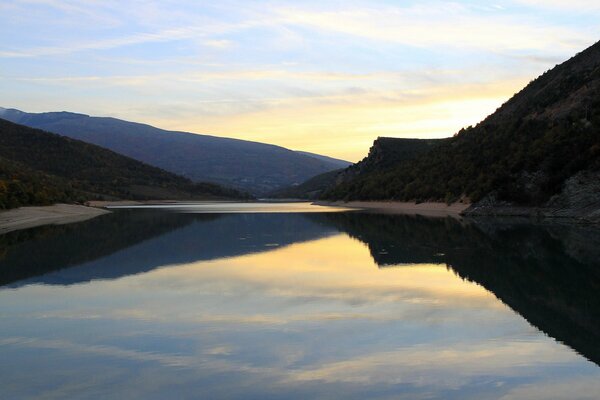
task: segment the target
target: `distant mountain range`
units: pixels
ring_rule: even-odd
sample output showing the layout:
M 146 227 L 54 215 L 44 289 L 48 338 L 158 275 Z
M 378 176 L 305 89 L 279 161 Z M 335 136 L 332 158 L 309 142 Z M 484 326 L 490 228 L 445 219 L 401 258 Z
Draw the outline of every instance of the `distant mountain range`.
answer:
M 395 151 L 388 151 L 394 146 L 403 144 L 392 139 L 377 139 L 370 154 L 362 164 L 371 168 L 351 167 L 345 171 L 351 179 L 338 180 L 326 190 L 322 197 L 327 199 L 364 200 L 442 201 L 450 203 L 461 199 L 474 203 L 467 213 L 473 215 L 530 215 L 535 208 L 535 215 L 558 217 L 578 217 L 600 221 L 600 42 L 536 79 L 490 116 L 476 126 L 463 129 L 453 137 L 412 159 L 394 159 Z
M 10 208 L 28 205 L 40 205 L 61 202 L 80 202 L 93 199 L 113 199 L 117 198 L 132 199 L 246 199 L 248 196 L 233 189 L 225 188 L 212 183 L 195 183 L 185 178 L 118 154 L 98 146 L 10 122 L 0 118 L 0 209 Z
M 182 132 L 168 131 L 143 124 L 125 121 L 113 118 L 97 117 L 67 112 L 28 113 L 13 109 L 0 108 L 0 118 L 31 127 L 51 132 L 97 145 L 148 164 L 185 177 L 197 182 L 211 182 L 247 191 L 257 195 L 263 195 L 279 188 L 300 183 L 316 175 L 349 166 L 349 162 L 306 152 L 297 152 L 278 146 L 248 141 Z

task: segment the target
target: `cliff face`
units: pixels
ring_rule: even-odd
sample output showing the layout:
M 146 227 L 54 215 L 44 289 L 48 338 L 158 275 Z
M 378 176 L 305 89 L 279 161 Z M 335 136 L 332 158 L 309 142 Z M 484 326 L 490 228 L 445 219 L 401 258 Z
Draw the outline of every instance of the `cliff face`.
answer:
M 374 142 L 367 157 L 357 164 L 357 168 L 362 172 L 393 167 L 402 162 L 410 160 L 429 151 L 438 145 L 448 140 L 446 139 L 409 139 L 397 138 L 379 137 Z
M 295 198 L 315 200 L 321 197 L 323 193 L 340 184 L 351 182 L 355 179 L 383 170 L 390 170 L 417 157 L 427 153 L 436 147 L 448 141 L 448 139 L 410 139 L 379 137 L 374 142 L 367 157 L 345 169 L 333 171 L 318 175 L 302 183 L 269 193 L 269 197 L 280 198 Z
M 494 195 L 490 195 L 470 207 L 463 214 L 470 216 L 486 216 L 490 215 L 501 216 L 532 216 L 548 218 L 568 218 L 581 220 L 589 222 L 600 223 L 600 171 L 581 171 L 565 181 L 562 190 L 545 203 L 537 207 L 524 207 L 509 202 L 498 200 Z
M 342 173 L 338 174 L 336 183 L 348 182 L 357 177 L 374 172 L 385 170 L 389 170 L 405 162 L 407 162 L 427 153 L 436 147 L 448 141 L 450 139 L 410 139 L 400 138 L 378 137 L 374 142 L 367 156 L 359 162 L 345 169 Z

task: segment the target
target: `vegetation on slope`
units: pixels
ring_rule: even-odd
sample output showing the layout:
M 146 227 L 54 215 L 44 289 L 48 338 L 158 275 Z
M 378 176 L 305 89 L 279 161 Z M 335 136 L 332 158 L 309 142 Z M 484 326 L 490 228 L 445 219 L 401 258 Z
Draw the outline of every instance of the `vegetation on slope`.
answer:
M 285 188 L 270 194 L 271 197 L 282 198 L 317 199 L 330 188 L 342 182 L 347 182 L 358 176 L 380 170 L 388 170 L 406 161 L 412 160 L 418 156 L 426 153 L 448 140 L 446 139 L 405 139 L 380 137 L 374 143 L 368 156 L 359 162 L 343 170 L 337 170 L 318 175 L 298 185 Z
M 278 146 L 255 142 L 197 134 L 162 130 L 149 125 L 125 121 L 113 118 L 95 117 L 67 112 L 27 113 L 17 110 L 0 108 L 0 117 L 16 123 L 51 132 L 100 146 L 139 161 L 185 177 L 197 182 L 211 182 L 248 191 L 257 195 L 262 195 L 282 187 L 300 183 L 318 174 L 345 167 L 344 161 L 329 158 L 309 153 L 297 152 Z
M 19 163 L 0 158 L 0 209 L 5 209 L 14 208 L 27 205 L 44 205 L 62 202 L 82 202 L 85 198 L 83 193 L 75 189 L 65 180 L 45 174 L 41 172 L 33 170 Z
M 244 194 L 234 190 L 207 183 L 193 183 L 187 179 L 128 158 L 97 146 L 16 124 L 0 119 L 0 208 L 11 208 L 25 205 L 46 204 L 57 202 L 77 202 L 86 199 L 124 198 L 132 199 L 245 198 Z
M 388 199 L 425 201 L 430 200 L 452 202 L 465 195 L 474 203 L 487 197 L 506 202 L 527 205 L 542 205 L 561 190 L 565 180 L 581 171 L 600 170 L 600 42 L 565 63 L 543 74 L 477 126 L 462 130 L 444 144 L 409 162 L 402 162 L 392 169 L 376 168 L 328 190 L 323 197 L 331 199 Z
M 337 178 L 343 170 L 341 169 L 320 174 L 298 185 L 287 187 L 268 194 L 268 197 L 272 198 L 287 199 L 316 199 L 326 190 L 330 187 L 335 186 Z

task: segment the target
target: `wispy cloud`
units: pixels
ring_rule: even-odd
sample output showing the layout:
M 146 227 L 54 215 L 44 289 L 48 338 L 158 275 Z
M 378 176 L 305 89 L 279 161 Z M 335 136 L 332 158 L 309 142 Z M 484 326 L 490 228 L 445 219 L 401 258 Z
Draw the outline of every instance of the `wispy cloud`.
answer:
M 464 49 L 469 47 L 490 50 L 555 49 L 572 50 L 590 43 L 589 37 L 583 32 L 560 26 L 549 26 L 542 21 L 532 16 L 527 17 L 514 15 L 478 14 L 468 7 L 457 3 L 431 2 L 408 7 L 374 7 L 352 8 L 325 12 L 296 7 L 278 9 L 276 13 L 284 23 L 309 27 L 381 41 L 421 47 L 442 46 Z
M 600 26 L 600 8 L 596 1 L 509 0 L 494 4 L 476 4 L 471 1 L 428 0 L 423 2 L 355 1 L 226 1 L 209 3 L 188 1 L 144 2 L 52 0 L 18 0 L 0 3 L 0 35 L 11 39 L 1 42 L 0 103 L 33 111 L 69 109 L 95 115 L 109 115 L 157 124 L 167 128 L 189 130 L 254 140 L 264 140 L 314 151 L 321 149 L 343 158 L 360 159 L 376 135 L 437 137 L 450 135 L 463 125 L 477 122 L 529 80 L 596 41 Z M 331 145 L 344 134 L 350 135 L 345 149 Z
M 0 57 L 36 57 L 62 55 L 84 51 L 113 49 L 119 47 L 149 43 L 169 42 L 194 38 L 208 38 L 216 32 L 228 32 L 239 29 L 239 26 L 234 26 L 223 24 L 210 26 L 174 28 L 155 32 L 141 33 L 120 37 L 88 42 L 72 43 L 61 46 L 40 47 L 23 50 L 10 50 L 6 51 L 0 50 Z M 205 39 L 201 42 L 208 46 L 221 48 L 230 46 L 232 42 L 224 40 L 215 40 Z
M 517 3 L 544 9 L 555 9 L 563 12 L 578 13 L 593 12 L 600 11 L 600 3 L 595 0 L 516 0 Z

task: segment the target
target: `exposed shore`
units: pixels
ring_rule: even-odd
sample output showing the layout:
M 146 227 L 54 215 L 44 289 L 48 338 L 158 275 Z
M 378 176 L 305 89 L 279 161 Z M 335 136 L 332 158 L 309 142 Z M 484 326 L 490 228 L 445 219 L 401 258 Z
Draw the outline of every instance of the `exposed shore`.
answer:
M 430 202 L 418 203 L 406 202 L 384 201 L 354 201 L 346 202 L 340 201 L 332 202 L 318 201 L 313 204 L 328 206 L 351 208 L 374 211 L 381 213 L 398 214 L 405 214 L 443 217 L 447 216 L 460 217 L 461 213 L 468 208 L 471 204 L 460 203 L 456 203 L 449 205 L 445 203 L 436 203 Z
M 2 234 L 16 230 L 25 229 L 50 224 L 59 225 L 84 221 L 110 212 L 110 211 L 98 208 L 77 205 L 63 204 L 56 204 L 51 206 L 45 206 L 23 207 L 6 211 L 0 212 L 0 234 Z
M 473 207 L 462 214 L 465 216 L 470 217 L 501 217 L 505 218 L 512 217 L 530 218 L 552 220 L 559 220 L 580 223 L 589 223 L 596 224 L 600 223 L 600 210 L 598 206 L 594 207 L 580 208 L 569 207 L 565 208 L 555 207 L 535 207 L 513 206 L 488 206 L 485 205 Z

